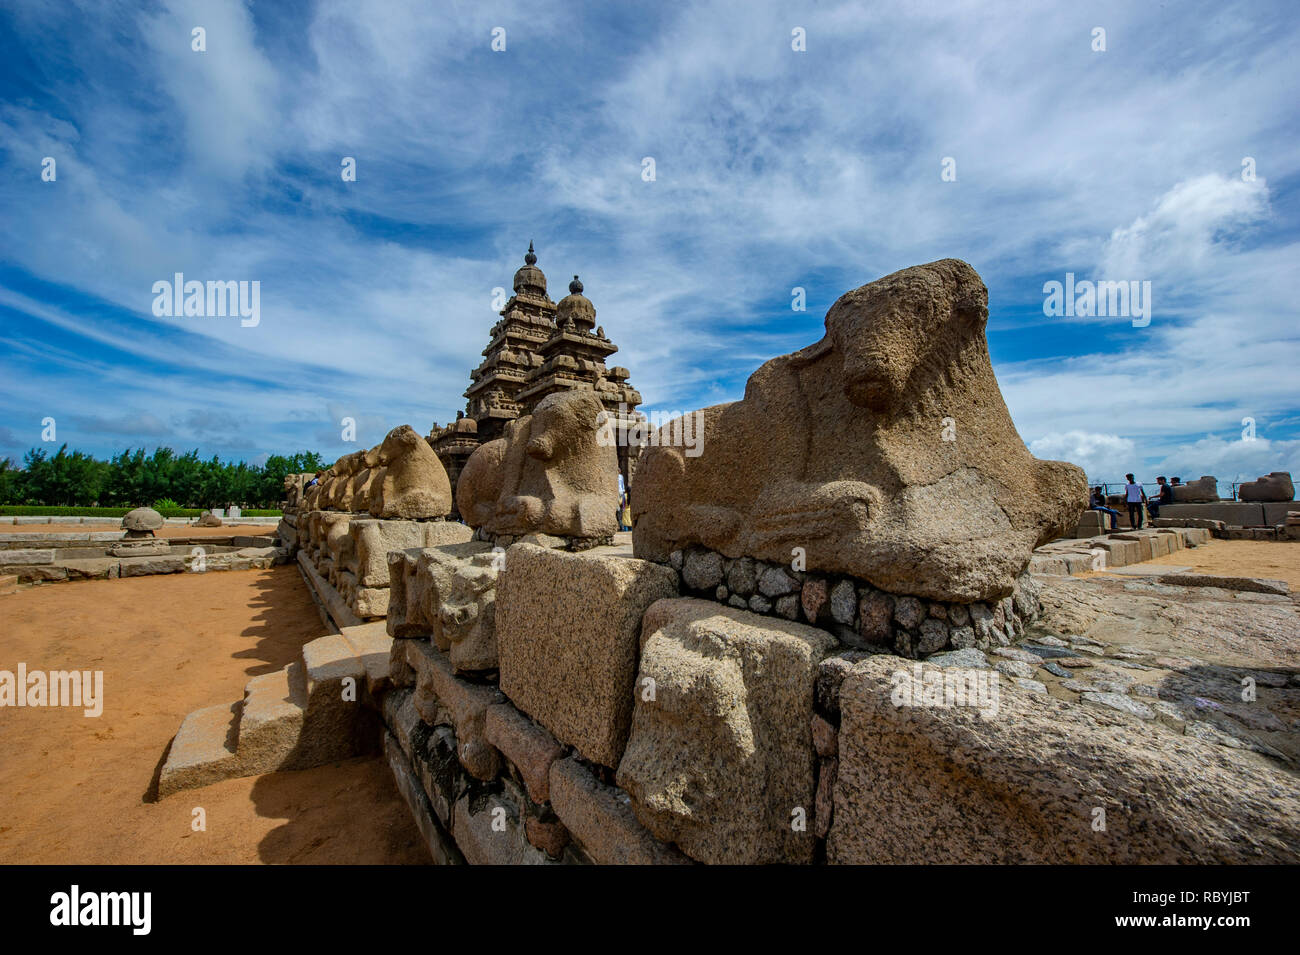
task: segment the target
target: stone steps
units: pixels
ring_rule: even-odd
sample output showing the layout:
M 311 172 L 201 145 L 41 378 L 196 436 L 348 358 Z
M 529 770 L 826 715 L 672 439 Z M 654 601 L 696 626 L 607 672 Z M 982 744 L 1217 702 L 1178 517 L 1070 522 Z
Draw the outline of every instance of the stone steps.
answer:
M 1207 543 L 1211 540 L 1210 530 L 1202 528 L 1162 528 L 1122 531 L 1086 539 L 1068 539 L 1055 541 L 1037 548 L 1032 555 L 1028 569 L 1032 574 L 1073 575 L 1116 568 L 1147 561 Z
M 159 799 L 182 790 L 203 787 L 224 779 L 303 769 L 361 754 L 374 747 L 378 739 L 371 717 L 376 695 L 387 683 L 391 643 L 381 623 L 357 626 L 315 640 L 303 646 L 301 658 L 276 671 L 250 678 L 240 701 L 196 710 L 183 719 L 159 778 Z
M 185 718 L 173 741 L 159 780 L 159 798 L 183 789 L 197 788 L 237 775 L 238 756 L 235 750 L 242 703 L 232 703 L 208 707 L 194 711 Z
M 303 663 L 296 661 L 277 671 L 252 678 L 246 686 L 237 749 L 241 775 L 258 775 L 284 768 L 293 768 L 294 756 L 303 733 L 308 697 Z

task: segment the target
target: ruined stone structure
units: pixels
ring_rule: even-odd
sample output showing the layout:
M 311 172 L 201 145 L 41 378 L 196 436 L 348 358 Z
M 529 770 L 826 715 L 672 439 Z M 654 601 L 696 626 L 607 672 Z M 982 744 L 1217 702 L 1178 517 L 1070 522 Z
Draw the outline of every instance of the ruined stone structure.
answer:
M 503 436 L 510 421 L 533 412 L 547 396 L 574 390 L 594 392 L 613 423 L 631 424 L 642 396 L 628 383 L 630 372 L 622 366 L 606 367 L 605 360 L 618 350 L 596 323 L 596 309 L 583 294 L 583 286 L 575 274 L 567 295 L 557 305 L 548 295 L 546 277 L 538 265 L 531 242 L 524 263 L 512 280 L 514 295 L 507 301 L 491 331 L 483 362 L 472 371 L 465 412 L 445 427 L 434 426 L 427 440 L 445 466 L 453 490 L 470 455 L 481 445 Z M 628 448 L 619 447 L 618 465 L 625 478 L 629 477 Z
M 379 446 L 340 457 L 318 484 L 303 490 L 311 475 L 295 475 L 285 479 L 286 493 L 279 533 L 289 550 L 297 552 L 298 562 L 333 620 L 352 626 L 387 616 L 389 594 L 388 551 L 412 547 L 469 541 L 470 528 L 444 519 L 451 509 L 451 489 L 445 470 L 427 442 L 407 424 L 392 429 Z

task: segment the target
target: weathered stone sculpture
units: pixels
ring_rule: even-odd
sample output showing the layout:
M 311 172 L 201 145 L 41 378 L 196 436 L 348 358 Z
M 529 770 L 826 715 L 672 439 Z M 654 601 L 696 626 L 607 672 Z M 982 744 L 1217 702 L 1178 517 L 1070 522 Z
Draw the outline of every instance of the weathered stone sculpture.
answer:
M 570 391 L 547 396 L 532 414 L 507 423 L 505 437 L 479 447 L 467 462 L 458 487 L 458 509 L 470 526 L 482 527 L 493 537 L 543 534 L 572 539 L 604 539 L 616 530 L 618 462 L 616 448 L 598 442 L 598 419 L 603 409 L 600 400 L 588 391 Z
M 445 469 L 425 440 L 408 425 L 401 425 L 390 432 L 379 447 L 378 458 L 383 470 L 371 479 L 369 512 L 374 516 L 384 518 L 421 519 L 444 517 L 451 510 L 451 488 Z
M 124 538 L 132 539 L 156 536 L 155 531 L 164 525 L 164 519 L 156 510 L 146 507 L 140 507 L 129 512 L 122 518 L 122 526 L 125 531 Z
M 1217 479 L 1213 476 L 1202 476 L 1199 480 L 1177 485 L 1172 488 L 1174 503 L 1194 503 L 1215 502 L 1219 500 L 1219 496 L 1217 488 Z
M 437 592 L 440 636 L 449 646 L 449 657 L 456 670 L 478 671 L 496 669 L 498 665 L 498 652 L 495 623 L 495 601 L 497 580 L 501 563 L 499 555 L 488 552 L 457 562 L 448 568 L 450 572 L 444 587 Z
M 354 452 L 340 458 L 334 466 L 335 477 L 330 486 L 328 501 L 328 509 L 347 512 L 353 510 L 353 482 L 356 474 L 363 465 L 364 452 Z
M 1088 497 L 1084 473 L 1073 465 L 1033 458 L 1015 430 L 991 367 L 985 336 L 988 291 L 971 265 L 950 258 L 894 273 L 842 296 L 826 315 L 826 335 L 819 343 L 767 362 L 750 378 L 743 401 L 704 409 L 702 455 L 689 458 L 682 447 L 651 446 L 639 468 L 633 496 L 635 554 L 659 562 L 694 542 L 730 557 L 749 556 L 788 563 L 802 547 L 807 569 L 851 574 L 889 592 L 963 603 L 1009 595 L 1033 548 L 1073 529 Z
M 355 513 L 368 513 L 371 502 L 371 493 L 374 486 L 374 480 L 379 472 L 380 444 L 366 451 L 358 452 L 360 456 L 355 473 L 351 480 L 350 499 L 351 505 L 349 509 Z
M 282 481 L 285 493 L 284 506 L 286 510 L 293 511 L 299 509 L 304 502 L 304 495 L 307 483 L 315 476 L 310 473 L 299 473 L 297 474 L 287 474 Z
M 618 769 L 617 781 L 631 795 L 637 816 L 658 838 L 676 843 L 693 858 L 712 863 L 807 863 L 812 861 L 816 842 L 810 829 L 790 826 L 792 810 L 813 805 L 816 769 L 810 729 L 818 664 L 836 645 L 833 636 L 815 627 L 764 618 L 699 599 L 673 599 L 656 601 L 644 615 L 638 686 L 653 681 L 655 700 L 636 698 L 629 740 Z
M 1239 499 L 1244 502 L 1285 502 L 1294 500 L 1295 491 L 1290 472 L 1273 472 L 1254 481 L 1242 484 L 1238 493 Z
M 429 637 L 438 649 L 449 653 L 451 665 L 458 670 L 480 671 L 497 669 L 498 663 L 495 623 L 495 589 L 504 551 L 495 551 L 485 542 L 460 541 L 436 546 L 390 550 L 387 555 L 390 589 L 388 632 L 395 637 Z M 463 525 L 450 523 L 445 526 L 465 532 Z
M 331 467 L 326 470 L 317 484 L 308 490 L 305 505 L 307 510 L 327 510 L 331 488 L 336 474 L 335 468 Z
M 475 528 L 484 526 L 493 518 L 503 485 L 504 473 L 503 467 L 507 445 L 506 439 L 499 438 L 478 447 L 466 462 L 456 486 L 456 498 L 457 510 L 465 522 Z

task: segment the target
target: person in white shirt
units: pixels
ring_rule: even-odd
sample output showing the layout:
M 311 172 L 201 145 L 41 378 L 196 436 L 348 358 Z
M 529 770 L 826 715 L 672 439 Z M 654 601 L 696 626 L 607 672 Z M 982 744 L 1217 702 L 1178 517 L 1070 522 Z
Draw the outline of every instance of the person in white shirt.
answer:
M 1144 521 L 1144 513 L 1143 506 L 1146 500 L 1146 495 L 1141 485 L 1135 482 L 1135 476 L 1131 473 L 1126 475 L 1125 496 L 1131 529 L 1141 529 Z

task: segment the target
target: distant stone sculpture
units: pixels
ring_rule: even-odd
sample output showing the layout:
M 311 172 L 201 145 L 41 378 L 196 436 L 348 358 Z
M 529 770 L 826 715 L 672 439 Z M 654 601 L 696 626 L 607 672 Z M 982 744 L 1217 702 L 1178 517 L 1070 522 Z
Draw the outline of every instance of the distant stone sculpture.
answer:
M 160 513 L 149 507 L 140 507 L 129 512 L 122 518 L 122 526 L 126 532 L 123 536 L 127 539 L 134 539 L 155 536 L 155 531 L 163 527 L 164 520 Z
M 315 476 L 310 473 L 300 473 L 298 474 L 287 474 L 283 480 L 283 487 L 285 492 L 284 507 L 289 510 L 297 510 L 304 502 L 304 496 L 307 483 Z
M 334 478 L 329 487 L 327 505 L 330 510 L 351 511 L 353 500 L 353 483 L 355 476 L 363 466 L 364 452 L 353 452 L 338 459 L 334 466 Z
M 1294 500 L 1295 490 L 1290 472 L 1278 471 L 1261 477 L 1255 481 L 1241 484 L 1238 491 L 1239 499 L 1244 502 L 1285 502 Z
M 317 483 L 305 488 L 303 495 L 301 508 L 308 512 L 321 510 L 321 502 L 332 473 L 332 469 L 327 469 L 321 476 Z
M 1217 479 L 1213 476 L 1202 476 L 1199 480 L 1173 486 L 1172 490 L 1174 503 L 1198 503 L 1215 502 L 1219 500 L 1219 496 L 1217 488 Z
M 469 525 L 483 528 L 492 536 L 519 536 L 537 533 L 567 538 L 606 539 L 616 531 L 618 461 L 615 446 L 598 441 L 599 417 L 604 407 L 595 395 L 584 390 L 552 394 L 539 403 L 534 413 L 507 423 L 505 437 L 479 447 L 467 462 L 458 486 L 458 509 Z
M 406 424 L 391 430 L 380 446 L 377 456 L 383 471 L 373 477 L 370 490 L 370 514 L 382 518 L 424 519 L 445 517 L 451 510 L 451 488 L 445 469 L 424 438 Z
M 196 526 L 207 527 L 215 527 L 224 525 L 222 519 L 211 512 L 212 511 L 205 510 L 198 521 Z
M 826 336 L 814 345 L 767 362 L 750 377 L 743 401 L 705 409 L 702 454 L 691 458 L 682 447 L 651 446 L 639 466 L 633 498 L 635 554 L 660 562 L 692 542 L 733 557 L 748 556 L 786 563 L 803 554 L 806 569 L 851 574 L 889 592 L 962 603 L 1009 595 L 1035 546 L 1072 531 L 1087 502 L 1087 481 L 1078 466 L 1033 458 L 1015 430 L 991 367 L 985 336 L 988 291 L 973 268 L 961 260 L 947 259 L 895 273 L 841 296 L 825 317 Z M 658 433 L 669 438 L 671 423 Z
M 364 452 L 360 467 L 353 479 L 352 496 L 352 511 L 360 513 L 368 513 L 372 501 L 372 493 L 376 487 L 375 479 L 380 473 L 380 444 Z

